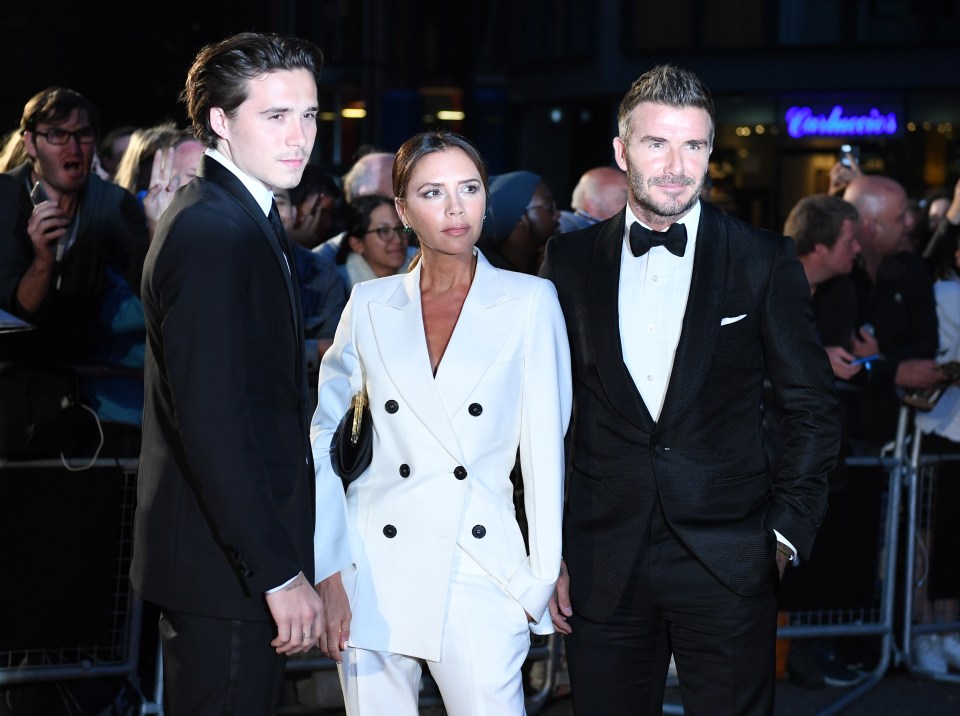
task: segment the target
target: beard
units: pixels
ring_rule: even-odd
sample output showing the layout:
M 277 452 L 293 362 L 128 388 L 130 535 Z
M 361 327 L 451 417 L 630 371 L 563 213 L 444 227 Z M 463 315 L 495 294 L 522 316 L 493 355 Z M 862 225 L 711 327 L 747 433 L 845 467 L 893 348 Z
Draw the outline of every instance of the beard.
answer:
M 675 217 L 681 216 L 691 209 L 700 198 L 707 172 L 697 180 L 689 176 L 668 174 L 647 179 L 635 168 L 628 164 L 627 175 L 630 198 L 643 209 L 645 214 L 663 220 L 655 223 L 664 223 Z M 662 200 L 655 199 L 650 190 L 653 187 L 666 184 L 673 185 L 679 184 L 694 187 L 691 195 L 686 198 L 679 196 L 675 198 L 668 197 Z

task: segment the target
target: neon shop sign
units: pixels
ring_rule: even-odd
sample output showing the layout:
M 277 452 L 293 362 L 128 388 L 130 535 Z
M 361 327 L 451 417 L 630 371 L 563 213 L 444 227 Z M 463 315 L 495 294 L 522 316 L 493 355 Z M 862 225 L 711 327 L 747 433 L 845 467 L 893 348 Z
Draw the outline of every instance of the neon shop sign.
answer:
M 810 107 L 793 106 L 786 111 L 785 117 L 788 134 L 796 139 L 806 136 L 879 136 L 896 134 L 899 124 L 895 112 L 883 113 L 875 107 L 865 114 L 845 114 L 844 109 L 841 105 L 835 105 L 828 114 L 817 114 Z

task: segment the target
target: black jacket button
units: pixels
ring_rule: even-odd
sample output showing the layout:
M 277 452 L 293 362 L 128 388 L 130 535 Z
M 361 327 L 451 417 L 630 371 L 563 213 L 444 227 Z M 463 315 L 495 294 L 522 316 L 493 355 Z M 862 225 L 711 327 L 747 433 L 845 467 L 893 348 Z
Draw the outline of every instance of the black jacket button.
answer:
M 473 403 L 468 407 L 468 411 L 470 415 L 476 417 L 481 415 L 483 411 L 482 405 L 478 403 Z
M 654 448 L 654 452 L 658 455 L 664 455 L 665 452 L 664 445 L 657 443 Z
M 410 473 L 410 469 L 409 465 L 405 464 L 401 464 L 399 468 L 399 473 L 401 477 L 405 478 L 409 477 Z
M 385 404 L 385 409 L 387 413 L 393 414 L 397 412 L 399 408 L 397 401 L 390 399 Z
M 396 536 L 397 530 L 395 526 L 388 524 L 383 529 L 383 534 L 388 538 L 392 538 Z
M 454 471 L 454 475 L 458 480 L 462 480 L 467 477 L 467 473 L 466 469 L 462 466 L 457 466 Z
M 248 579 L 252 578 L 254 575 L 254 571 L 248 568 L 243 571 L 243 577 Z
M 486 528 L 482 525 L 475 525 L 472 529 L 472 534 L 475 538 L 480 539 L 484 537 L 486 533 Z

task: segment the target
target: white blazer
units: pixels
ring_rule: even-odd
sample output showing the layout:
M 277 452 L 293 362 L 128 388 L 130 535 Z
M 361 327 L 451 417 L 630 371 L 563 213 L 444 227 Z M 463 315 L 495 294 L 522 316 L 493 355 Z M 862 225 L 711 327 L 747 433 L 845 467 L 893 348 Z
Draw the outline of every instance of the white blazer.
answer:
M 452 566 L 461 549 L 539 622 L 532 627 L 537 634 L 553 631 L 546 607 L 559 573 L 564 472 L 564 437 L 570 417 L 572 392 L 568 339 L 555 288 L 549 280 L 493 268 L 477 250 L 476 274 L 435 378 L 432 374 L 422 317 L 419 265 L 408 273 L 356 284 L 342 315 L 332 347 L 324 355 L 319 372 L 318 405 L 310 426 L 317 480 L 316 574 L 329 575 L 341 567 L 336 563 L 344 516 L 329 511 L 344 509 L 353 566 L 342 572 L 353 615 L 349 645 L 438 661 Z M 332 435 L 351 398 L 365 383 L 374 425 L 372 465 L 345 493 L 330 464 L 329 449 Z M 531 552 L 527 554 L 516 518 L 510 478 L 519 447 Z

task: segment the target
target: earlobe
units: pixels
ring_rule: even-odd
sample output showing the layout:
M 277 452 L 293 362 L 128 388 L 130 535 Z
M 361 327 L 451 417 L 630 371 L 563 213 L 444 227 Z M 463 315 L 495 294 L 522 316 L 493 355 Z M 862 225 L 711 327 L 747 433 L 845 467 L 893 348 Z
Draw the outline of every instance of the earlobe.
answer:
M 351 250 L 355 253 L 359 255 L 363 255 L 364 251 L 364 244 L 361 240 L 351 235 L 348 239 L 350 246 Z
M 212 131 L 219 137 L 223 139 L 229 139 L 226 121 L 226 114 L 222 108 L 214 107 L 209 110 L 209 121 Z
M 622 139 L 618 136 L 613 138 L 613 145 L 616 163 L 622 171 L 627 171 L 627 165 L 624 156 L 626 149 L 625 145 Z

